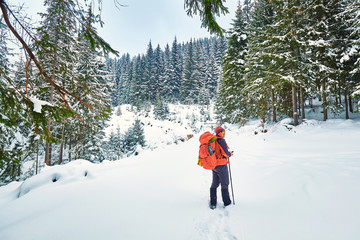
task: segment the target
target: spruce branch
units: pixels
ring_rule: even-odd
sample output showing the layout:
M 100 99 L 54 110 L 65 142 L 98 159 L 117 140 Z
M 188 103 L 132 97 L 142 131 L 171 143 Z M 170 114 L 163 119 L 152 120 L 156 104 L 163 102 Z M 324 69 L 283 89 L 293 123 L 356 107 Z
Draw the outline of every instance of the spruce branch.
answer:
M 92 106 L 91 106 L 80 99 L 80 98 L 58 85 L 53 81 L 50 78 L 42 67 L 30 48 L 27 44 L 12 25 L 9 20 L 8 11 L 11 12 L 11 11 L 8 6 L 5 2 L 4 0 L 0 0 L 0 7 L 6 24 L 15 37 L 18 39 L 28 54 L 30 58 L 35 64 L 44 80 L 45 81 L 52 85 L 57 91 L 70 111 L 74 113 L 74 112 L 65 97 L 65 95 L 68 95 L 75 98 L 76 99 L 80 102 L 87 107 L 92 110 Z M 75 114 L 82 122 L 82 118 Z M 20 95 L 24 96 L 23 94 Z

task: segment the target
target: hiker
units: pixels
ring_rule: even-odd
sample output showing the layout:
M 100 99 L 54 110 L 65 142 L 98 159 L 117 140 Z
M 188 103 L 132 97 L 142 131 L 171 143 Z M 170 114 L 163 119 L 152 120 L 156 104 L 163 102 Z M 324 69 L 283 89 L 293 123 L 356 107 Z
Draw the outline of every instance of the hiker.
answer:
M 221 189 L 222 199 L 225 207 L 231 204 L 228 187 L 229 183 L 229 174 L 227 165 L 229 157 L 233 155 L 228 149 L 229 149 L 226 142 L 224 138 L 225 136 L 225 131 L 223 127 L 218 126 L 215 131 L 216 135 L 215 149 L 216 161 L 216 167 L 212 171 L 212 184 L 210 188 L 210 208 L 212 209 L 216 208 L 217 202 L 217 188 L 221 183 Z

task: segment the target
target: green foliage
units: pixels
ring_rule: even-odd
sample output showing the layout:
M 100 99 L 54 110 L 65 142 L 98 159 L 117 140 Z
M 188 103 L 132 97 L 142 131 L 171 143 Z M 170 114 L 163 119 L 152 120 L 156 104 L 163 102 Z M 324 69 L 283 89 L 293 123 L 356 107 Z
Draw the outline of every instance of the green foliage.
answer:
M 169 109 L 163 98 L 160 98 L 158 93 L 157 98 L 157 99 L 155 103 L 153 112 L 154 112 L 155 119 L 161 120 L 165 120 L 168 117 L 169 113 Z
M 157 93 L 165 102 L 182 102 L 188 104 L 195 103 L 208 104 L 215 99 L 218 82 L 221 76 L 222 64 L 222 59 L 226 46 L 226 40 L 219 38 L 212 37 L 179 44 L 175 38 L 171 51 L 168 44 L 163 51 L 158 45 L 154 52 L 150 42 L 146 55 L 138 55 L 130 59 L 129 53 L 124 55 L 118 59 L 108 59 L 108 67 L 112 72 L 111 101 L 114 106 L 119 103 L 124 104 L 129 104 L 140 107 L 147 103 L 155 104 Z
M 52 154 L 53 158 L 64 154 L 62 150 L 67 151 L 71 161 L 71 154 L 94 161 L 101 161 L 102 155 L 101 143 L 104 136 L 102 130 L 105 126 L 104 121 L 110 117 L 108 75 L 104 59 L 97 49 L 102 48 L 104 52 L 115 52 L 104 40 L 97 35 L 96 30 L 90 25 L 100 20 L 89 12 L 86 19 L 80 6 L 71 1 L 44 1 L 48 11 L 42 14 L 41 26 L 37 28 L 36 42 L 31 46 L 42 67 L 54 82 L 93 107 L 91 109 L 80 103 L 74 98 L 67 95 L 60 96 L 55 90 L 51 101 L 51 85 L 44 80 L 31 64 L 27 70 L 27 79 L 25 75 L 25 64 L 21 58 L 16 64 L 16 70 L 8 68 L 10 65 L 6 57 L 10 55 L 6 50 L 5 41 L 0 40 L 0 63 L 1 67 L 0 84 L 0 171 L 1 179 L 13 179 L 14 167 L 18 167 L 26 161 L 33 159 L 35 152 L 44 158 L 42 145 L 44 141 L 52 143 Z M 2 19 L 0 23 L 1 37 L 4 37 Z M 41 111 L 35 110 L 34 103 L 38 108 L 41 100 Z M 64 145 L 69 144 L 69 150 L 65 150 Z M 38 147 L 40 142 L 40 151 Z
M 131 126 L 125 134 L 123 142 L 123 151 L 128 154 L 133 154 L 135 151 L 138 145 L 141 145 L 139 146 L 144 147 L 146 143 L 145 144 L 144 130 L 141 121 L 137 119 L 132 127 Z
M 210 33 L 214 33 L 219 35 L 223 37 L 224 28 L 223 30 L 216 21 L 215 16 L 222 16 L 220 15 L 229 13 L 228 8 L 224 6 L 223 2 L 226 2 L 223 0 L 205 0 L 207 1 L 199 0 L 185 0 L 185 4 L 184 5 L 186 9 L 187 14 L 192 17 L 192 16 L 197 14 L 199 13 L 202 24 L 201 26 L 206 28 L 208 29 Z
M 233 123 L 243 123 L 246 115 L 246 107 L 244 103 L 243 95 L 242 91 L 244 86 L 245 62 L 245 58 L 247 54 L 248 23 L 249 11 L 243 11 L 239 6 L 231 29 L 229 33 L 228 42 L 228 46 L 223 61 L 223 76 L 217 96 L 216 107 L 216 111 L 220 121 L 225 121 Z
M 300 91 L 295 91 L 301 88 L 304 99 L 319 96 L 323 102 L 324 120 L 328 109 L 336 115 L 346 108 L 344 103 L 340 103 L 342 98 L 346 97 L 354 91 L 357 73 L 356 66 L 356 56 L 353 44 L 359 35 L 351 34 L 349 24 L 354 27 L 358 21 L 351 18 L 358 7 L 348 1 L 331 1 L 309 0 L 305 1 L 255 0 L 251 6 L 250 1 L 244 1 L 244 9 L 250 9 L 250 14 L 240 15 L 241 10 L 238 11 L 233 24 L 234 28 L 230 32 L 228 48 L 224 60 L 224 71 L 218 94 L 216 109 L 220 120 L 241 123 L 244 119 L 255 118 L 260 118 L 264 121 L 271 119 L 293 115 L 292 107 L 296 102 L 292 99 L 296 94 L 300 98 Z M 241 36 L 247 36 L 243 42 Z M 359 30 L 352 28 L 353 33 Z M 295 89 L 294 95 L 291 89 Z M 350 13 L 348 17 L 346 12 Z

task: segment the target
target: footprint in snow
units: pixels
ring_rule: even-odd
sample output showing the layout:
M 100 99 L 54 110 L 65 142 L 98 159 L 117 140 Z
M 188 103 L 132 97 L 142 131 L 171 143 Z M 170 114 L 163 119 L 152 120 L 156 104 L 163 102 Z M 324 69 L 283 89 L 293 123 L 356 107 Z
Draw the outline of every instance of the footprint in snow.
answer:
M 202 216 L 197 219 L 198 223 L 197 229 L 200 234 L 201 239 L 216 240 L 238 240 L 238 238 L 232 234 L 229 228 L 229 211 L 221 206 L 217 206 L 219 207 L 213 210 L 207 209 L 203 216 Z

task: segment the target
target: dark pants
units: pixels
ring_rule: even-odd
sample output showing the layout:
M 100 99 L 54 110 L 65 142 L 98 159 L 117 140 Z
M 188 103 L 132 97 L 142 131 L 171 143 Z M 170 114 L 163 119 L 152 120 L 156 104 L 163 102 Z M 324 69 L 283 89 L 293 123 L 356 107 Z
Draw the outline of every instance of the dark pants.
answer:
M 228 189 L 229 181 L 229 176 L 227 164 L 219 166 L 212 170 L 212 183 L 211 188 L 215 188 L 216 189 L 221 183 L 221 189 Z
M 232 203 L 231 202 L 228 190 L 229 180 L 229 176 L 227 164 L 219 166 L 217 166 L 212 172 L 213 179 L 212 180 L 212 184 L 210 188 L 210 205 L 215 206 L 216 206 L 217 198 L 216 190 L 219 185 L 221 184 L 221 188 L 222 198 L 225 206 L 226 206 Z

